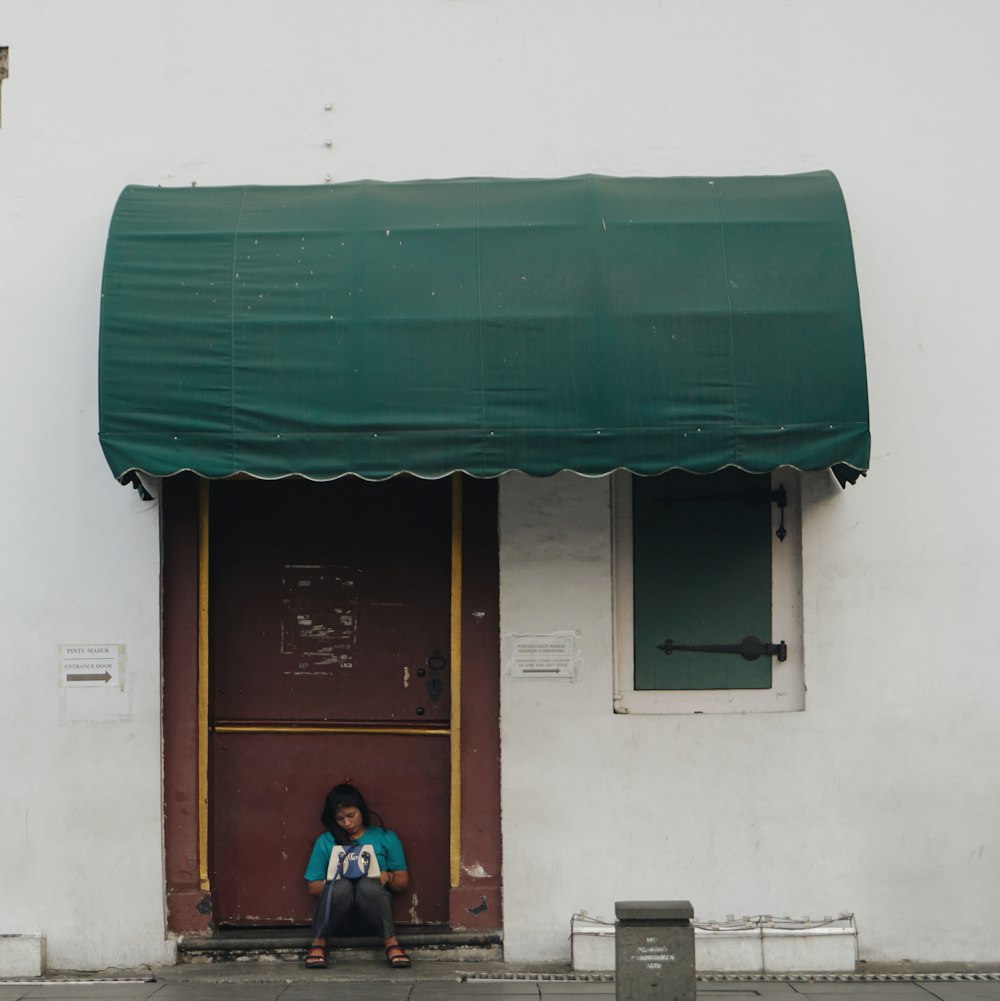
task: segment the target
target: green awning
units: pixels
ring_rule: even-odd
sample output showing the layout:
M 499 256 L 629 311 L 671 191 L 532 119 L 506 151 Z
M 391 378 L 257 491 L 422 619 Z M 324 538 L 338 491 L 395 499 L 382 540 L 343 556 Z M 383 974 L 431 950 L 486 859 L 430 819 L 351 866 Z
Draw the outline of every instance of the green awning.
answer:
M 706 473 L 729 465 L 760 473 L 785 464 L 807 470 L 834 467 L 843 480 L 867 469 L 870 449 L 864 347 L 849 223 L 839 185 L 831 172 L 776 177 L 500 179 L 351 183 L 314 187 L 126 188 L 114 209 L 105 258 L 100 345 L 100 440 L 114 475 L 125 481 L 136 471 L 159 477 L 190 469 L 205 477 L 388 477 L 403 471 L 438 478 L 458 469 L 485 478 L 513 469 L 540 476 L 567 469 L 594 476 L 621 468 L 648 475 L 674 468 Z

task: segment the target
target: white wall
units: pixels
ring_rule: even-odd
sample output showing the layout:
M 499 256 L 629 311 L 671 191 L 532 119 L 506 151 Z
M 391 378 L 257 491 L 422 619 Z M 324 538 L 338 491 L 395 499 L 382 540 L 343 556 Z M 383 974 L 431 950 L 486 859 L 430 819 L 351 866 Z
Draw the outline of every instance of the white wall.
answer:
M 637 94 L 662 145 L 650 157 L 662 172 L 774 171 L 829 165 L 842 180 L 852 218 L 866 331 L 874 445 L 871 476 L 843 494 L 821 477 L 806 478 L 804 545 L 807 711 L 784 716 L 612 717 L 606 484 L 569 477 L 541 483 L 511 476 L 501 484 L 503 634 L 579 629 L 582 666 L 577 682 L 503 680 L 505 908 L 507 956 L 526 959 L 568 955 L 568 917 L 578 909 L 611 916 L 616 898 L 689 897 L 702 917 L 766 913 L 820 916 L 848 909 L 858 916 L 861 956 L 868 961 L 996 962 L 999 925 L 994 890 L 1000 880 L 997 697 L 997 487 L 991 439 L 998 422 L 990 275 L 996 260 L 997 193 L 988 181 L 999 159 L 990 108 L 1000 82 L 979 35 L 997 25 L 998 14 L 986 5 L 883 5 L 713 4 L 671 7 L 694 17 L 677 36 L 664 29 L 668 14 L 651 15 L 633 53 L 637 67 L 684 65 L 683 109 L 667 100 L 660 116 Z M 641 862 L 633 876 L 613 875 L 593 848 L 596 833 L 609 845 L 620 836 Z M 561 865 L 546 870 L 538 844 L 553 844 Z M 669 138 L 697 136 L 668 150 Z
M 893 522 L 892 510 L 866 528 L 860 495 L 875 483 L 874 477 L 843 494 L 823 473 L 806 477 L 803 519 L 807 705 L 805 712 L 743 715 L 616 716 L 612 715 L 609 482 L 566 475 L 541 481 L 510 474 L 501 483 L 501 603 L 503 635 L 577 630 L 582 663 L 575 681 L 504 679 L 502 692 L 505 939 L 508 959 L 541 959 L 568 955 L 569 917 L 578 910 L 613 918 L 615 900 L 688 898 L 702 918 L 768 913 L 816 918 L 849 910 L 857 915 L 861 956 L 867 961 L 995 962 L 998 807 L 988 790 L 996 788 L 998 742 L 990 706 L 997 687 L 988 662 L 964 665 L 960 683 L 947 663 L 907 654 L 913 630 L 937 638 L 930 620 L 940 620 L 940 631 L 976 629 L 970 613 L 945 620 L 936 606 L 955 601 L 948 582 L 926 587 L 913 617 L 897 608 L 892 591 L 921 591 L 903 582 L 916 568 L 869 569 L 865 549 Z M 635 866 L 622 872 L 607 864 L 616 844 Z M 907 630 L 894 653 L 886 628 Z
M 997 224 L 996 7 L 990 0 L 799 2 L 784 0 L 394 0 L 246 0 L 235 7 L 220 0 L 4 0 L 0 44 L 11 48 L 0 133 L 0 364 L 2 615 L 0 741 L 3 771 L 1 931 L 45 931 L 52 966 L 88 968 L 163 959 L 157 510 L 112 481 L 96 442 L 96 358 L 100 271 L 110 209 L 124 184 L 320 183 L 329 178 L 501 175 L 777 173 L 831 167 L 842 180 L 853 225 L 867 338 L 875 447 L 871 476 L 844 495 L 813 500 L 805 533 L 808 711 L 776 718 L 611 718 L 606 488 L 600 483 L 506 481 L 502 487 L 504 629 L 581 629 L 581 679 L 570 687 L 504 687 L 506 938 L 512 957 L 565 955 L 572 909 L 609 910 L 614 892 L 592 857 L 574 858 L 573 828 L 600 821 L 594 789 L 626 791 L 643 845 L 677 873 L 676 892 L 690 895 L 700 912 L 856 910 L 869 958 L 986 959 L 995 955 L 998 926 L 986 899 L 998 876 L 997 741 L 995 478 L 989 467 L 997 415 L 992 294 Z M 58 681 L 58 645 L 82 640 L 126 644 L 125 690 L 114 703 L 67 705 Z M 537 875 L 529 860 L 529 835 L 565 839 L 573 868 Z M 667 797 L 621 767 L 638 756 L 659 766 Z M 559 783 L 539 764 L 569 767 Z

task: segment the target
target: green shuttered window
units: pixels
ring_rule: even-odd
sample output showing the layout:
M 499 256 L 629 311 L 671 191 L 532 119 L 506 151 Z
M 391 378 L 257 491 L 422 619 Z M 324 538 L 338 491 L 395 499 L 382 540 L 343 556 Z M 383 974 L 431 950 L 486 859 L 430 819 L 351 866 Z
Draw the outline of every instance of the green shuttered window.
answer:
M 613 476 L 615 680 L 615 712 L 643 714 L 779 712 L 801 710 L 805 705 L 801 560 L 801 500 L 803 475 L 787 467 L 763 475 L 729 469 L 704 476 L 677 471 L 647 478 L 622 472 Z M 729 647 L 744 651 L 747 638 L 774 648 L 747 660 L 741 652 L 683 649 L 689 647 Z M 804 475 L 829 478 L 829 472 Z
M 635 688 L 641 690 L 771 688 L 771 656 L 749 661 L 735 654 L 677 650 L 667 656 L 661 647 L 666 639 L 683 646 L 737 644 L 749 635 L 769 642 L 771 627 L 771 546 L 770 477 L 728 470 L 707 477 L 679 472 L 633 480 Z

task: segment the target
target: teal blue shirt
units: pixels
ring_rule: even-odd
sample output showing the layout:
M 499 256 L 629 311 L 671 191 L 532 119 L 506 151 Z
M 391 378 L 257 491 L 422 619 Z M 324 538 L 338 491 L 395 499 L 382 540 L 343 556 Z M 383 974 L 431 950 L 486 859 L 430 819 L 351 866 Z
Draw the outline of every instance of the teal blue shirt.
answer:
M 377 827 L 370 827 L 353 843 L 371 846 L 375 852 L 380 869 L 384 871 L 406 870 L 407 866 L 401 842 L 395 832 Z M 315 842 L 304 876 L 307 881 L 325 880 L 330 857 L 336 842 L 332 834 L 324 831 Z

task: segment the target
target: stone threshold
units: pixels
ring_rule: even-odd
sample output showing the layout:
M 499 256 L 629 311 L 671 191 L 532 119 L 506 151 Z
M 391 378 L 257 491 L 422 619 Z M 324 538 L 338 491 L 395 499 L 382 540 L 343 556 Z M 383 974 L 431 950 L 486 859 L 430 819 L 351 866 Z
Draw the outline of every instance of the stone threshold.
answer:
M 239 961 L 286 960 L 304 955 L 311 939 L 307 929 L 234 929 L 222 929 L 211 935 L 179 937 L 177 945 L 177 963 L 206 963 Z M 502 960 L 502 934 L 500 930 L 475 932 L 442 928 L 411 930 L 399 928 L 398 939 L 413 957 L 426 961 L 469 962 Z M 334 937 L 329 940 L 329 949 L 349 962 L 384 962 L 382 941 L 374 936 Z

